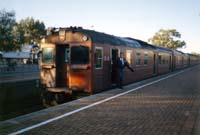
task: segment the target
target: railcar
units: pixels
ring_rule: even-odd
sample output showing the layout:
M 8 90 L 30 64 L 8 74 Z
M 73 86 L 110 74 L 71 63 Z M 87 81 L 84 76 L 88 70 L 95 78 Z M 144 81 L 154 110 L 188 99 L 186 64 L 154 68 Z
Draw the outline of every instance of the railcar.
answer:
M 153 54 L 149 55 L 149 59 L 148 60 L 150 61 L 146 66 L 148 65 L 151 70 L 152 72 L 153 70 L 153 73 L 149 75 L 152 76 L 157 75 L 165 73 L 172 71 L 172 50 L 165 48 L 160 47 L 153 45 L 149 44 L 146 42 L 145 42 L 137 39 L 133 39 L 137 41 L 141 44 L 142 48 L 146 48 L 147 50 L 147 47 L 150 52 L 150 49 L 152 53 Z M 128 39 L 132 39 L 134 38 L 130 38 Z M 144 79 L 143 77 L 142 79 Z M 145 55 L 144 56 L 145 58 Z
M 114 62 L 121 52 L 124 53 L 126 58 L 130 65 L 134 69 L 134 73 L 125 68 L 125 73 L 124 84 L 130 83 L 157 75 L 173 71 L 174 70 L 183 68 L 190 64 L 192 65 L 197 63 L 197 58 L 191 55 L 186 55 L 178 51 L 173 51 L 169 49 L 164 48 L 151 45 L 143 41 L 131 38 L 124 38 L 111 35 L 91 30 L 82 29 L 81 27 L 71 27 L 69 28 L 57 28 L 49 30 L 48 35 L 42 39 L 41 44 L 40 76 L 42 85 L 47 91 L 54 92 L 79 91 L 84 91 L 90 93 L 95 93 L 103 90 L 112 88 L 116 83 L 116 70 L 114 65 Z
M 157 58 L 158 56 L 157 60 L 158 64 L 157 65 L 158 70 L 158 74 L 163 74 L 169 72 L 173 71 L 172 70 L 172 51 L 169 49 L 158 47 L 156 47 L 157 53 Z
M 192 66 L 200 63 L 200 56 L 195 55 L 191 54 L 187 54 L 189 55 L 189 65 Z
M 189 66 L 189 55 L 185 53 L 183 53 L 183 67 L 185 68 Z

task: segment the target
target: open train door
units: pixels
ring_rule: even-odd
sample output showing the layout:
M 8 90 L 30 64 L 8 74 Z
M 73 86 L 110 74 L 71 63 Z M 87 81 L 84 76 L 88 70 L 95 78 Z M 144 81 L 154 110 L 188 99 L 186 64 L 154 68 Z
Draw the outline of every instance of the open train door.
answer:
M 62 44 L 60 45 L 56 45 L 56 87 L 59 88 L 68 88 L 68 81 L 69 83 L 68 79 L 69 63 L 69 58 L 70 54 L 69 45 L 67 44 Z
M 116 84 L 117 82 L 117 70 L 116 61 L 119 55 L 119 50 L 117 49 L 112 49 L 111 52 L 112 57 L 111 55 L 112 61 L 111 65 L 112 64 L 111 76 L 111 80 L 112 84 Z

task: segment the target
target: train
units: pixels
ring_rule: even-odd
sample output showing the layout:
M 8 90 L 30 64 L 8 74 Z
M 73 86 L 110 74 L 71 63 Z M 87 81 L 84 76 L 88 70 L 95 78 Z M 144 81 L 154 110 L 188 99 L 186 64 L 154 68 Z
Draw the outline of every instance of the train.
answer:
M 150 44 L 141 40 L 128 37 L 120 37 L 92 30 L 84 29 L 81 27 L 68 27 L 64 28 L 53 28 L 49 29 L 46 36 L 41 40 L 40 49 L 41 54 L 40 59 L 40 73 L 41 85 L 45 90 L 53 93 L 81 91 L 92 94 L 113 88 L 116 82 L 116 73 L 114 69 L 113 63 L 122 51 L 123 52 L 131 68 L 134 68 L 134 73 L 125 68 L 124 75 L 124 79 L 123 84 L 125 85 L 148 78 L 192 66 L 200 63 L 200 57 L 195 55 L 183 53 L 183 52 L 160 47 Z

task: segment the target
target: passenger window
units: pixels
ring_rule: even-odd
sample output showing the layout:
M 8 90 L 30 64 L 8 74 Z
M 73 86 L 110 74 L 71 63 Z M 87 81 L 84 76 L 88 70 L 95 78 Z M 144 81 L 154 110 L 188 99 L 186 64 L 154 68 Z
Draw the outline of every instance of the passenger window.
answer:
M 80 45 L 81 46 L 72 46 L 71 49 L 71 64 L 88 64 L 89 62 L 89 47 Z
M 132 50 L 127 50 L 126 53 L 126 59 L 127 61 L 131 66 L 132 62 Z
M 55 59 L 54 48 L 42 48 L 42 61 L 43 63 L 47 63 L 52 64 L 53 63 Z
M 165 58 L 167 57 L 163 56 L 162 63 L 163 64 L 165 64 Z
M 165 61 L 167 65 L 169 62 L 169 56 L 166 56 L 166 61 Z
M 162 59 L 160 58 L 162 58 L 160 53 L 159 55 L 159 64 L 162 64 Z
M 140 65 L 141 63 L 141 54 L 139 50 L 137 50 L 136 55 L 136 65 Z
M 99 48 L 95 48 L 95 68 L 97 69 L 101 69 L 103 66 L 103 49 L 98 47 Z
M 148 53 L 146 51 L 144 54 L 144 64 L 147 65 L 148 63 Z

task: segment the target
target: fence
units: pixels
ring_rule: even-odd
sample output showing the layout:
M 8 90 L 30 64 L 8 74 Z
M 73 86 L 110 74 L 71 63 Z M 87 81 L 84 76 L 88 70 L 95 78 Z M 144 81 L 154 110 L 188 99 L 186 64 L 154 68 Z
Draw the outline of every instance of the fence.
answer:
M 11 65 L 4 64 L 0 64 L 0 74 L 16 73 L 25 72 L 38 72 L 39 70 L 39 65 L 37 64 L 9 64 Z

